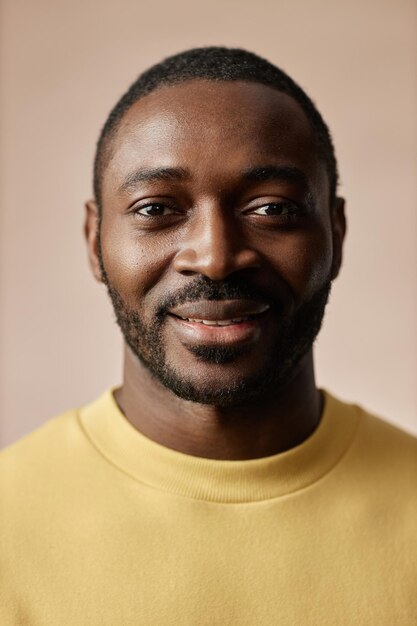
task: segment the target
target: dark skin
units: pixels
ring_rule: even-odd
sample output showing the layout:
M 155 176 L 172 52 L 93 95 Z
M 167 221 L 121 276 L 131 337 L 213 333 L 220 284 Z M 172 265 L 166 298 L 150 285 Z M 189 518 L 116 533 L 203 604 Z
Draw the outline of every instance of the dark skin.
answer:
M 278 298 L 289 315 L 318 291 L 326 280 L 336 278 L 340 268 L 345 227 L 343 199 L 330 203 L 329 182 L 324 164 L 318 159 L 312 129 L 303 111 L 293 99 L 269 87 L 254 83 L 193 80 L 179 85 L 161 88 L 138 101 L 125 115 L 112 146 L 112 153 L 103 175 L 101 241 L 102 257 L 107 276 L 129 307 L 150 322 L 162 298 L 179 290 L 200 275 L 219 282 L 233 275 L 247 274 L 254 285 Z M 301 443 L 317 428 L 322 411 L 322 398 L 315 384 L 312 349 L 302 357 L 285 386 L 242 406 L 219 406 L 184 400 L 160 383 L 126 345 L 123 386 L 116 392 L 116 401 L 133 426 L 158 443 L 184 453 L 214 459 L 253 459 L 280 453 Z M 262 302 L 252 301 L 245 303 L 220 303 L 216 310 L 203 302 L 193 309 L 180 309 L 182 317 L 221 321 L 253 311 L 255 321 L 214 329 L 169 314 L 162 334 L 167 363 L 199 386 L 231 385 L 237 378 L 250 377 L 261 369 L 277 331 L 271 311 L 261 312 Z M 197 359 L 188 346 L 194 343 L 245 345 L 245 353 L 228 363 L 208 363 Z M 99 219 L 96 201 L 89 201 L 85 229 L 91 267 L 97 280 L 102 281 L 97 235 Z M 274 173 L 265 179 L 247 174 L 267 167 Z M 175 168 L 169 175 L 148 176 L 150 169 Z

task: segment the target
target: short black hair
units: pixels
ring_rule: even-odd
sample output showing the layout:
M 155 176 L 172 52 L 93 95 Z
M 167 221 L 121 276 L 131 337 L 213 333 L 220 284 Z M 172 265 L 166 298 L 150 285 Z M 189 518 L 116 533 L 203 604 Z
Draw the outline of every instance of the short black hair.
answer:
M 288 95 L 298 102 L 309 120 L 315 133 L 318 155 L 325 163 L 330 185 L 330 203 L 335 202 L 338 180 L 338 168 L 333 143 L 329 129 L 315 105 L 299 85 L 283 71 L 268 61 L 249 51 L 223 47 L 203 47 L 188 50 L 169 57 L 142 73 L 112 109 L 102 129 L 97 144 L 94 165 L 94 195 L 100 211 L 101 209 L 101 190 L 102 176 L 109 159 L 111 142 L 117 131 L 124 115 L 134 103 L 144 96 L 162 86 L 178 84 L 193 79 L 203 79 L 217 81 L 246 81 L 258 83 L 271 87 Z

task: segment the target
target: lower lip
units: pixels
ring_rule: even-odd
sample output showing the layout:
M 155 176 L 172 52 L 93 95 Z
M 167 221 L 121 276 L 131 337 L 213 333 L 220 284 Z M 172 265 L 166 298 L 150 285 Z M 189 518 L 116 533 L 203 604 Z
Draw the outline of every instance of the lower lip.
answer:
M 211 326 L 198 322 L 192 322 L 172 316 L 170 318 L 174 324 L 182 342 L 187 344 L 213 346 L 231 346 L 240 345 L 255 341 L 259 336 L 261 328 L 260 322 L 264 315 L 256 318 L 225 326 Z

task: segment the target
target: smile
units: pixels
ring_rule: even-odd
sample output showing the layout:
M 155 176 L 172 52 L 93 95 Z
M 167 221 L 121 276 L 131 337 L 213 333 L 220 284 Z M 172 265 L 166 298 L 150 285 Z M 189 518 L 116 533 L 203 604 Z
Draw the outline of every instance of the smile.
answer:
M 238 299 L 236 300 L 199 300 L 192 302 L 187 302 L 169 310 L 170 314 L 180 319 L 210 325 L 229 325 L 235 323 L 239 323 L 255 317 L 267 311 L 270 307 L 267 303 L 257 301 L 244 299 Z
M 187 303 L 171 311 L 169 317 L 173 328 L 177 337 L 183 345 L 196 346 L 236 346 L 251 343 L 257 340 L 265 329 L 270 308 L 268 304 L 245 300 L 236 300 L 234 301 L 200 301 L 192 303 Z
M 247 321 L 254 318 L 254 316 L 246 316 L 234 319 L 222 320 L 215 320 L 197 319 L 187 318 L 181 317 L 182 320 L 190 322 L 195 323 L 203 324 L 209 326 L 227 326 Z

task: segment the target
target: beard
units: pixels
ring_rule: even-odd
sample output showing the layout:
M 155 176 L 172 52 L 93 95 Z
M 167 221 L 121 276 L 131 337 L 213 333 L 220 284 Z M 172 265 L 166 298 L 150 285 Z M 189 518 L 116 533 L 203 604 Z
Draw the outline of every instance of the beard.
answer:
M 309 352 L 320 329 L 331 288 L 330 276 L 310 299 L 301 304 L 292 314 L 285 313 L 281 302 L 252 285 L 244 274 L 232 275 L 223 281 L 213 281 L 202 275 L 198 276 L 193 282 L 162 300 L 149 323 L 137 310 L 130 307 L 111 283 L 105 270 L 100 250 L 99 255 L 102 277 L 111 299 L 117 322 L 127 344 L 133 353 L 150 372 L 154 378 L 177 396 L 188 401 L 222 407 L 238 407 L 265 397 L 276 396 L 294 379 L 300 360 Z M 197 384 L 184 372 L 179 371 L 167 361 L 163 332 L 169 310 L 177 305 L 202 299 L 214 300 L 251 299 L 268 303 L 275 317 L 277 326 L 277 338 L 270 346 L 264 365 L 255 375 L 236 377 L 232 383 L 213 385 L 203 381 Z M 209 364 L 224 365 L 235 361 L 251 349 L 248 345 L 235 347 L 203 346 L 186 346 L 197 360 Z

